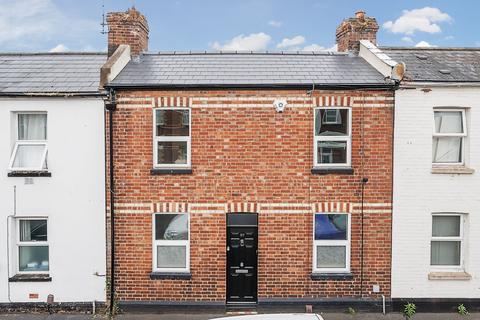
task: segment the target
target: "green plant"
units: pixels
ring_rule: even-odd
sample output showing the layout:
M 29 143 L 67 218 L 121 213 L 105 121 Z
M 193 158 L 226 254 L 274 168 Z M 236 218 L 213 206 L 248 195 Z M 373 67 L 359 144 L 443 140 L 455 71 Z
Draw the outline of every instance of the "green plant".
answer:
M 356 314 L 356 310 L 354 308 L 350 307 L 348 307 L 347 312 L 347 313 L 351 315 L 355 315 Z
M 113 298 L 112 308 L 110 308 L 107 300 L 107 305 L 105 311 L 105 315 L 108 319 L 112 319 L 117 315 L 120 313 L 120 309 L 118 305 L 118 301 L 116 295 L 116 293 L 114 293 L 114 300 Z M 109 280 L 107 278 L 106 283 L 106 291 L 107 293 L 110 292 L 111 284 Z
M 406 319 L 410 319 L 415 315 L 416 311 L 416 305 L 413 303 L 408 303 L 404 305 L 404 307 L 403 314 Z
M 118 300 L 117 302 L 116 296 L 113 301 L 112 309 L 111 310 L 108 306 L 106 309 L 106 317 L 109 319 L 113 319 L 117 315 L 120 313 L 120 309 L 118 305 Z
M 463 316 L 468 315 L 469 313 L 467 309 L 464 305 L 465 304 L 459 304 L 457 308 L 459 314 Z

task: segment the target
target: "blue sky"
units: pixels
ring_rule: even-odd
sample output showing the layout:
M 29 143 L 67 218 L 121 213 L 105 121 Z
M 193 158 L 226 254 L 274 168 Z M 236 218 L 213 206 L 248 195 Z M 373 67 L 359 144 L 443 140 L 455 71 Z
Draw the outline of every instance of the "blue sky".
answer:
M 150 28 L 150 51 L 235 49 L 242 50 L 310 50 L 333 49 L 335 42 L 335 29 L 342 20 L 353 15 L 357 9 L 364 9 L 368 16 L 376 17 L 380 26 L 378 41 L 380 45 L 405 46 L 480 46 L 480 36 L 477 25 L 480 9 L 480 0 L 461 1 L 445 0 L 438 1 L 408 0 L 388 1 L 366 0 L 362 1 L 344 0 L 151 0 L 104 0 L 106 11 L 123 11 L 133 5 L 147 17 Z M 101 34 L 102 0 L 0 0 L 0 51 L 106 51 L 106 35 Z

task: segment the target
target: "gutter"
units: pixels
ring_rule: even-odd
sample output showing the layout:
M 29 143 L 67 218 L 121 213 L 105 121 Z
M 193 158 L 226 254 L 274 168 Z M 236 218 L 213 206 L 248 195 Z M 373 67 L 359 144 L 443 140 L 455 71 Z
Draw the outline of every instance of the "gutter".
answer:
M 461 88 L 469 87 L 476 88 L 480 87 L 480 81 L 462 82 L 458 82 L 436 81 L 407 81 L 401 83 L 400 88 L 406 88 L 429 87 L 439 87 L 452 88 L 463 87 Z
M 69 93 L 65 92 L 0 92 L 0 97 L 61 97 L 65 98 L 72 97 L 101 97 L 106 96 L 106 92 L 96 91 L 98 92 L 73 92 Z
M 108 84 L 104 87 L 110 89 L 129 90 L 140 90 L 144 89 L 151 90 L 194 90 L 201 89 L 199 90 L 218 89 L 252 89 L 250 90 L 259 89 L 293 89 L 310 90 L 313 84 L 312 83 L 298 84 L 223 84 L 165 84 L 161 85 L 149 84 L 140 84 L 132 85 L 128 84 L 124 85 L 114 84 Z M 331 90 L 336 89 L 342 89 L 346 90 L 353 89 L 377 89 L 381 90 L 394 88 L 396 84 L 392 81 L 391 83 L 377 84 L 315 84 L 315 89 L 327 89 Z

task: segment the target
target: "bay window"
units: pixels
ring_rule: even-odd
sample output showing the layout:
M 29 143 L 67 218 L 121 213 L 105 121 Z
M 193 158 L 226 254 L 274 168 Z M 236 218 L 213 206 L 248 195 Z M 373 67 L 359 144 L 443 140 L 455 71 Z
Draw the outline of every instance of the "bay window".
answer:
M 38 171 L 47 169 L 47 163 L 46 159 L 47 153 L 47 113 L 26 113 L 22 112 L 15 114 L 15 121 L 16 125 L 15 136 L 15 145 L 10 160 L 9 169 L 13 171 Z
M 313 272 L 331 272 L 338 273 L 350 271 L 350 219 L 349 214 L 341 213 L 316 213 L 314 216 L 314 221 Z
M 190 167 L 191 160 L 190 113 L 190 109 L 186 108 L 163 108 L 159 109 L 154 109 L 154 167 L 161 168 L 175 168 Z
M 154 214 L 153 255 L 154 259 L 153 264 L 154 271 L 179 272 L 189 272 L 190 251 L 189 234 L 189 215 L 186 213 L 160 213 Z
M 314 129 L 314 167 L 334 167 L 343 166 L 347 167 L 351 165 L 351 124 L 350 109 L 346 107 L 326 108 L 315 108 Z
M 465 110 L 451 109 L 440 109 L 434 111 L 434 130 L 433 137 L 432 158 L 433 164 L 464 164 L 464 159 L 465 139 L 467 135 L 465 116 Z

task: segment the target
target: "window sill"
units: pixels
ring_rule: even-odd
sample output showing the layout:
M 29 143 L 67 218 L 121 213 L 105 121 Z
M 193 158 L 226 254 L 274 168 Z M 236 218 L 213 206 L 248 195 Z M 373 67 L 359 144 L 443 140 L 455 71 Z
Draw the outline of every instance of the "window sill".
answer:
M 313 272 L 315 273 L 311 273 L 310 278 L 311 276 L 311 280 L 352 280 L 353 278 L 353 274 L 349 273 L 323 273 Z
M 151 277 L 149 278 L 153 280 L 162 279 L 181 280 L 191 280 L 191 273 L 175 272 L 151 272 L 149 276 Z
M 18 274 L 14 276 L 9 278 L 9 282 L 49 282 L 53 281 L 49 274 Z
M 151 175 L 156 175 L 175 174 L 192 174 L 192 169 L 190 168 L 154 168 L 150 170 Z
M 50 177 L 52 176 L 51 172 L 45 171 L 11 171 L 6 175 L 9 177 Z
M 471 279 L 471 275 L 465 272 L 430 272 L 428 275 L 428 279 L 431 280 L 469 280 Z
M 351 167 L 314 167 L 311 169 L 311 173 L 314 174 L 326 175 L 329 174 L 353 174 L 354 172 L 353 168 Z
M 462 165 L 433 165 L 431 171 L 432 174 L 472 174 L 476 171 L 475 170 Z

